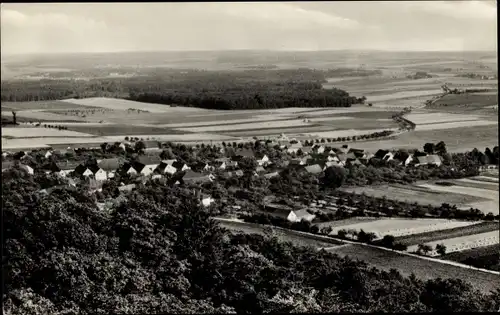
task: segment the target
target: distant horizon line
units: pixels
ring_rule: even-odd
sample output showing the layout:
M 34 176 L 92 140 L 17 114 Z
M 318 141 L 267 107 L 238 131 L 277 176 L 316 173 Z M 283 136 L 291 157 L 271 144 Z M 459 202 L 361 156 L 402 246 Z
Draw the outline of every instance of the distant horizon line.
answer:
M 174 53 L 211 52 L 275 52 L 279 53 L 280 52 L 284 53 L 288 52 L 299 53 L 328 52 L 399 52 L 403 53 L 422 52 L 432 52 L 437 53 L 441 52 L 446 53 L 465 53 L 469 52 L 486 53 L 497 53 L 497 50 L 395 50 L 373 49 L 336 49 L 314 50 L 284 49 L 226 49 L 210 50 L 136 50 L 106 51 L 84 52 L 41 52 L 33 53 L 35 52 L 23 53 L 8 53 L 2 52 L 3 57 L 30 56 L 34 56 L 41 55 L 45 56 L 50 55 L 69 55 L 92 54 L 122 54 L 145 53 Z

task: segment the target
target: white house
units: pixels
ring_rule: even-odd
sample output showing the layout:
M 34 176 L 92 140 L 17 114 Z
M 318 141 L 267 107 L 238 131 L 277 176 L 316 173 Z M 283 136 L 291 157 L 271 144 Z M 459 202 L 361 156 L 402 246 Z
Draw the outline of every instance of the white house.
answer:
M 126 145 L 124 143 L 120 143 L 118 147 L 124 151 L 126 151 Z
M 202 205 L 206 207 L 210 206 L 214 201 L 215 203 L 215 201 L 212 197 L 208 195 L 204 195 L 202 198 Z
M 411 153 L 408 157 L 403 163 L 404 166 L 408 166 L 413 160 L 413 156 Z
M 103 181 L 107 180 L 108 176 L 107 177 L 107 172 L 100 168 L 94 173 L 94 178 L 99 181 Z
M 177 169 L 171 165 L 166 165 L 166 167 L 164 169 L 164 173 L 166 173 L 172 175 L 176 173 L 177 171 Z
M 298 222 L 302 221 L 302 220 L 311 222 L 316 216 L 314 214 L 310 214 L 306 209 L 301 209 L 303 210 L 298 210 L 292 211 L 290 212 L 287 218 L 288 221 L 294 222 Z
M 319 154 L 323 154 L 325 150 L 325 147 L 321 145 L 315 145 L 313 148 L 314 151 Z
M 94 175 L 94 173 L 88 168 L 86 168 L 84 172 L 82 174 L 83 176 L 88 177 Z
M 257 160 L 259 166 L 263 166 L 264 165 L 269 164 L 270 161 L 267 155 L 264 155 L 262 158 Z
M 147 165 L 140 171 L 141 175 L 147 176 L 151 175 L 158 166 L 158 164 L 149 164 L 151 165 Z
M 136 175 L 138 174 L 136 170 L 131 166 L 130 166 L 126 173 L 130 175 Z
M 44 158 L 50 158 L 48 157 L 52 156 L 52 151 L 47 151 L 44 156 L 46 157 Z

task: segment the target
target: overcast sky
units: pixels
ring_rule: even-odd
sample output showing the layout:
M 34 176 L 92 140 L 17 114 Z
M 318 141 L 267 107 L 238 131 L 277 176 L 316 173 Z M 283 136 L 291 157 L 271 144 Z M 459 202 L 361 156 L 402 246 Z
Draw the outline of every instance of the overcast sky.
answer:
M 483 0 L 479 1 L 445 1 L 329 2 L 185 3 L 49 3 L 2 4 L 1 15 L 1 49 L 3 54 L 36 53 L 131 51 L 182 50 L 225 50 L 229 49 L 314 50 L 356 49 L 399 50 L 496 50 L 496 5 L 494 1 Z

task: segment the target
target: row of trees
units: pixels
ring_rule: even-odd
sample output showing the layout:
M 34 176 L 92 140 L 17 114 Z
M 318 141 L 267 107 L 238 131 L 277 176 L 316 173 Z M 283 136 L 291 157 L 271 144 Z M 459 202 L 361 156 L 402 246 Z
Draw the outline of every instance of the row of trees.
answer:
M 413 276 L 405 277 L 395 271 L 386 272 L 369 267 L 365 263 L 308 248 L 298 248 L 289 243 L 283 243 L 271 235 L 233 235 L 210 219 L 211 210 L 200 208 L 189 190 L 151 182 L 141 186 L 107 212 L 100 211 L 96 206 L 94 197 L 83 191 L 58 190 L 47 196 L 36 194 L 40 186 L 34 178 L 16 170 L 9 170 L 2 175 L 2 186 L 5 252 L 3 292 L 3 306 L 6 314 L 26 314 L 195 313 L 334 312 L 421 312 L 496 311 L 499 306 L 499 292 L 485 294 L 475 290 L 467 283 L 454 279 L 438 279 L 423 281 Z

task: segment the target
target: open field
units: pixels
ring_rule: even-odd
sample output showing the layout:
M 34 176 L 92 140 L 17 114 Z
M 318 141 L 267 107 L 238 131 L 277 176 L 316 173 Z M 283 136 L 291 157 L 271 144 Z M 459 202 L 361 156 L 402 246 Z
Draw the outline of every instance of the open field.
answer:
M 459 205 L 464 205 L 472 202 L 481 201 L 487 201 L 490 197 L 484 198 L 473 196 L 452 191 L 442 192 L 433 190 L 429 188 L 421 187 L 413 185 L 376 185 L 378 186 L 362 187 L 341 188 L 342 190 L 359 194 L 364 193 L 369 196 L 373 196 L 379 198 L 386 197 L 390 199 L 412 203 L 416 202 L 420 204 L 427 205 L 439 206 L 445 203 Z
M 478 126 L 490 126 L 493 128 L 498 128 L 498 121 L 482 120 L 474 120 L 470 121 L 466 121 L 450 122 L 441 123 L 425 124 L 417 125 L 415 131 L 430 131 L 434 130 L 453 129 L 466 127 L 471 128 Z
M 431 241 L 424 244 L 431 246 L 435 250 L 436 245 L 441 244 L 445 245 L 448 253 L 474 248 L 486 246 L 490 246 L 499 243 L 500 236 L 499 235 L 499 230 L 494 231 L 486 232 L 481 233 L 438 240 Z M 414 252 L 418 250 L 418 245 L 413 245 L 408 247 L 407 252 Z M 430 254 L 433 256 L 439 255 L 434 250 Z
M 495 215 L 499 213 L 499 198 L 498 189 L 484 189 L 480 188 L 459 186 L 459 182 L 457 182 L 457 185 L 451 186 L 446 186 L 430 184 L 429 183 L 421 184 L 418 186 L 430 189 L 434 191 L 446 193 L 452 193 L 482 198 L 487 200 L 479 200 L 471 201 L 462 205 L 464 209 L 471 207 L 477 208 L 485 213 L 491 212 Z
M 33 102 L 3 102 L 1 106 L 1 111 L 9 111 L 16 110 L 14 111 L 35 110 L 63 110 L 86 109 L 92 109 L 94 106 L 89 106 L 79 105 L 62 101 L 35 101 Z
M 81 122 L 87 121 L 83 118 L 78 116 L 69 116 L 63 115 L 56 113 L 48 112 L 40 110 L 24 110 L 17 112 L 17 120 L 20 121 L 46 122 L 47 121 L 61 122 L 66 121 L 83 121 Z M 12 119 L 12 113 L 9 111 L 2 111 L 1 116 L 8 119 Z
M 476 181 L 485 182 L 498 183 L 499 181 L 498 175 L 498 171 L 497 169 L 497 174 L 492 174 L 489 176 L 482 175 L 473 177 L 472 179 L 473 179 Z
M 340 226 L 344 226 L 353 224 L 362 223 L 374 222 L 375 221 L 380 220 L 380 218 L 362 217 L 355 217 L 353 218 L 352 218 L 341 220 L 325 222 L 318 223 L 314 224 L 319 227 L 319 228 L 331 226 L 332 228 Z
M 206 142 L 213 141 L 225 141 L 234 140 L 235 138 L 223 135 L 194 133 L 192 134 L 175 134 L 159 135 L 129 134 L 117 136 L 106 136 L 82 138 L 58 138 L 54 137 L 22 139 L 10 139 L 2 138 L 2 149 L 20 149 L 48 147 L 50 145 L 66 145 L 71 147 L 73 145 L 95 143 L 97 147 L 102 143 L 107 142 L 123 141 L 124 136 L 155 139 L 162 141 L 187 142 L 202 141 Z
M 448 152 L 460 152 L 471 151 L 475 148 L 482 149 L 489 147 L 491 148 L 498 143 L 498 127 L 495 125 L 485 125 L 469 128 L 458 128 L 434 130 L 421 130 L 413 131 L 401 134 L 397 139 L 375 141 L 369 142 L 347 142 L 351 146 L 370 151 L 375 151 L 379 149 L 399 149 L 401 148 L 422 150 L 425 143 L 429 142 L 436 143 L 443 140 L 446 144 Z
M 374 221 L 355 223 L 342 226 L 337 226 L 332 229 L 331 235 L 336 235 L 339 230 L 354 230 L 358 231 L 363 230 L 366 232 L 372 232 L 376 234 L 377 238 L 381 238 L 386 235 L 392 235 L 396 237 L 401 236 L 429 232 L 439 230 L 443 230 L 472 225 L 478 222 L 448 220 L 446 219 L 400 219 L 390 218 L 388 219 L 382 219 Z
M 390 94 L 375 95 L 371 96 L 367 96 L 367 102 L 382 102 L 392 100 L 410 98 L 425 96 L 428 97 L 430 96 L 442 94 L 442 90 L 440 89 L 435 89 L 431 90 L 427 90 L 409 91 L 403 91 Z
M 348 256 L 351 258 L 361 260 L 372 266 L 387 271 L 391 269 L 396 269 L 404 275 L 409 277 L 412 273 L 418 278 L 424 280 L 439 278 L 447 279 L 448 278 L 458 278 L 469 283 L 476 289 L 486 293 L 500 288 L 500 282 L 495 280 L 499 276 L 479 270 L 465 268 L 447 264 L 443 264 L 432 260 L 428 260 L 392 251 L 356 244 L 341 246 L 327 250 L 340 256 Z
M 476 260 L 476 266 L 480 260 L 479 264 L 484 264 L 486 265 L 476 267 L 484 268 L 497 271 L 500 271 L 500 244 L 496 244 L 494 245 L 481 247 L 450 253 L 445 255 L 440 258 L 448 261 L 453 261 L 465 264 L 468 264 L 470 260 Z
M 408 246 L 422 244 L 430 242 L 437 241 L 449 238 L 453 238 L 477 234 L 494 231 L 500 232 L 499 229 L 500 227 L 498 222 L 484 222 L 476 224 L 449 229 L 416 234 L 405 236 L 397 237 L 396 240 L 397 243 L 401 243 Z
M 432 124 L 449 122 L 470 121 L 479 119 L 479 116 L 469 115 L 464 115 L 444 113 L 421 113 L 413 112 L 404 117 L 414 123 L 416 123 L 418 128 L 421 124 Z
M 453 94 L 448 94 L 444 96 L 434 103 L 432 107 L 449 107 L 465 105 L 472 106 L 482 106 L 495 105 L 498 103 L 497 96 L 498 92 L 492 91 L 488 93 L 483 92 L 479 93 Z
M 328 248 L 344 244 L 342 242 L 332 239 L 328 239 L 320 237 L 314 237 L 314 235 L 309 235 L 306 237 L 296 231 L 283 229 L 270 226 L 265 226 L 257 224 L 225 220 L 218 220 L 219 224 L 223 227 L 228 229 L 235 233 L 257 234 L 264 235 L 266 229 L 272 230 L 274 235 L 278 237 L 281 241 L 287 241 L 299 246 L 312 246 L 316 248 Z
M 79 132 L 68 130 L 59 130 L 54 128 L 34 127 L 3 127 L 2 130 L 2 137 L 9 136 L 7 137 L 22 138 L 28 138 L 51 137 L 91 137 L 94 135 L 87 133 Z
M 252 129 L 265 129 L 276 128 L 299 127 L 304 127 L 311 126 L 312 124 L 304 122 L 300 118 L 295 120 L 291 120 L 268 122 L 259 122 L 239 124 L 232 125 L 210 126 L 201 127 L 183 128 L 178 129 L 182 131 L 195 132 L 207 132 L 228 131 L 232 131 Z
M 67 99 L 62 101 L 72 104 L 75 104 L 85 106 L 89 106 L 105 108 L 120 110 L 125 110 L 131 108 L 143 110 L 151 112 L 162 112 L 167 111 L 170 106 L 166 105 L 143 103 L 138 102 L 119 99 L 99 97 L 94 98 L 76 99 Z
M 456 179 L 451 181 L 451 182 L 459 186 L 483 189 L 491 190 L 494 192 L 491 193 L 498 192 L 499 190 L 499 186 L 498 181 L 494 182 L 495 181 L 490 181 L 478 180 L 474 178 L 468 179 L 470 178 L 464 178 L 460 179 Z

